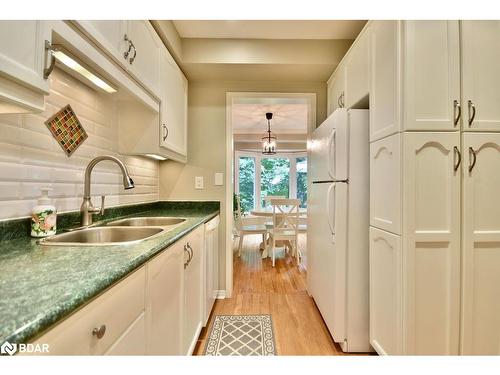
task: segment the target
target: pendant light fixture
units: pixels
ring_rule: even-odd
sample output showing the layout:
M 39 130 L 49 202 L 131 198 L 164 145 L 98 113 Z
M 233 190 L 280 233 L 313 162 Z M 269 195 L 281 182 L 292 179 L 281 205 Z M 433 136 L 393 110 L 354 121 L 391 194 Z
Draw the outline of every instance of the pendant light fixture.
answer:
M 277 144 L 277 138 L 271 133 L 270 122 L 273 116 L 273 113 L 266 113 L 266 117 L 268 124 L 267 136 L 266 134 L 263 138 L 262 136 L 262 154 L 268 155 L 272 155 L 276 154 Z

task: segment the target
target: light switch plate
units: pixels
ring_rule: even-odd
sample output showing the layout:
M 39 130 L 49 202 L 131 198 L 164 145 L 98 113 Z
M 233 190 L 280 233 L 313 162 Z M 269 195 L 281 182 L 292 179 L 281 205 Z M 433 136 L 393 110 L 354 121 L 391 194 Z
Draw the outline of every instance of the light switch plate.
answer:
M 214 177 L 215 183 L 215 185 L 220 186 L 224 185 L 223 184 L 223 173 L 215 173 L 215 179 Z
M 195 179 L 195 189 L 203 189 L 204 187 L 204 183 L 203 176 L 196 176 Z

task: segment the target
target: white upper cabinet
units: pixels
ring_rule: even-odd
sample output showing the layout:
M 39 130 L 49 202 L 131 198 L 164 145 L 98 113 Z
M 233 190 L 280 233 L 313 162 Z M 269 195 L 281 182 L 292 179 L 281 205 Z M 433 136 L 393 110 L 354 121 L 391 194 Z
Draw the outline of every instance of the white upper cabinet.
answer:
M 405 312 L 404 318 L 406 327 L 405 354 L 436 355 L 457 355 L 459 348 L 460 276 L 460 174 L 459 161 L 460 133 L 432 133 L 404 133 L 404 228 L 403 251 L 405 282 L 404 288 Z
M 144 20 L 140 21 L 127 21 L 127 36 L 130 40 L 133 47 L 128 60 L 129 68 L 132 74 L 137 77 L 140 81 L 156 95 L 160 96 L 160 74 L 159 72 L 161 47 L 165 49 L 161 40 L 152 26 L 149 21 Z
M 146 88 L 157 97 L 160 95 L 159 72 L 161 40 L 152 26 L 147 20 L 135 20 L 131 21 L 117 20 L 91 20 L 89 21 L 75 21 L 83 31 L 98 43 L 109 54 L 113 57 L 141 83 Z
M 127 22 L 120 20 L 79 20 L 81 21 L 76 21 L 85 31 L 89 36 L 99 42 L 106 51 L 112 55 L 115 59 L 125 63 L 127 59 L 124 54 L 128 49 L 129 45 L 125 38 L 127 31 Z
M 402 262 L 400 237 L 390 233 L 371 227 L 370 232 L 370 334 L 370 343 L 379 354 L 394 355 L 402 354 L 401 350 L 402 346 L 402 276 L 401 270 Z
M 404 21 L 404 92 L 405 130 L 423 130 L 436 131 L 459 130 L 460 126 L 458 119 L 459 115 L 460 95 L 460 60 L 459 37 L 459 21 L 424 21 Z
M 371 62 L 370 109 L 370 141 L 374 141 L 395 133 L 400 132 L 400 81 L 399 68 L 400 38 L 399 34 L 400 23 L 397 21 L 373 21 L 370 27 L 371 41 L 371 49 L 370 58 Z
M 328 116 L 332 113 L 338 108 L 343 108 L 345 105 L 345 85 L 346 81 L 345 76 L 345 68 L 342 62 L 337 68 L 335 72 L 332 76 L 328 83 Z
M 147 353 L 150 355 L 182 355 L 182 349 L 183 319 L 184 303 L 184 272 L 183 265 L 184 260 L 183 239 L 164 251 L 150 262 L 147 267 L 148 275 L 148 287 L 146 311 L 147 311 L 147 327 L 148 336 Z
M 370 225 L 396 234 L 401 234 L 401 138 L 400 134 L 395 134 L 391 136 L 377 141 L 370 144 Z
M 49 81 L 43 77 L 46 61 L 45 40 L 51 41 L 47 23 L 43 21 L 4 21 L 0 21 L 0 113 L 14 113 L 44 110 L 44 94 L 49 93 Z
M 367 98 L 369 92 L 370 76 L 369 57 L 370 35 L 370 26 L 367 26 L 362 32 L 349 52 L 347 57 L 345 69 L 346 71 L 346 82 L 345 99 L 344 103 L 346 108 L 367 108 L 368 102 L 359 103 L 362 99 Z
M 461 352 L 466 355 L 500 355 L 500 213 L 500 200 L 498 196 L 500 189 L 500 134 L 482 133 L 473 134 L 467 133 L 463 135 L 463 208 L 463 273 L 462 277 L 463 297 Z
M 161 95 L 160 118 L 160 146 L 171 150 L 181 155 L 187 155 L 187 106 L 188 82 L 182 72 L 166 49 L 162 48 L 160 58 L 160 73 Z
M 463 90 L 462 95 L 463 111 L 463 130 L 468 131 L 500 131 L 500 44 L 500 21 L 461 21 L 462 29 L 462 78 Z

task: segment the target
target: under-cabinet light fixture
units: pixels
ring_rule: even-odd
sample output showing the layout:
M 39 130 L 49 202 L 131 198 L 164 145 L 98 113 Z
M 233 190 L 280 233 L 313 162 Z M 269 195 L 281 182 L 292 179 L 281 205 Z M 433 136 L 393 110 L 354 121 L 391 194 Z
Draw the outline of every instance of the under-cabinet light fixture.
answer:
M 156 154 L 145 154 L 145 156 L 153 159 L 163 161 L 168 159 L 166 158 Z
M 45 70 L 45 79 L 49 76 L 53 69 L 56 61 L 62 64 L 66 67 L 77 73 L 88 81 L 89 81 L 94 85 L 108 93 L 114 93 L 118 91 L 109 84 L 88 69 L 80 63 L 78 61 L 59 45 L 50 45 L 50 43 L 46 42 L 46 47 L 50 52 L 52 59 L 51 64 L 49 68 Z

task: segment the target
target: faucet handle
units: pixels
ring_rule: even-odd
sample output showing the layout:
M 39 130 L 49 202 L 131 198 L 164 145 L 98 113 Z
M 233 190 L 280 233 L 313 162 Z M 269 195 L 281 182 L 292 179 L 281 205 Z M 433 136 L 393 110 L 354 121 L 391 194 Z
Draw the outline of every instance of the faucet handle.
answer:
M 101 205 L 99 214 L 102 215 L 104 215 L 105 211 L 105 197 L 106 197 L 105 195 L 101 195 Z

